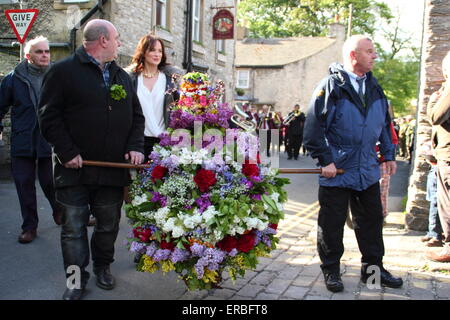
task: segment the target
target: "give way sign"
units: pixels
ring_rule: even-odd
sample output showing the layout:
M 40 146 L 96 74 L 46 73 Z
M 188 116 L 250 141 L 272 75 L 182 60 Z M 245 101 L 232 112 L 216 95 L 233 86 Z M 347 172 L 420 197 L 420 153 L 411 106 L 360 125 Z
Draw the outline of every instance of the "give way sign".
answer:
M 10 10 L 5 10 L 5 14 L 19 42 L 23 44 L 31 28 L 37 17 L 39 10 L 37 9 L 12 9 Z

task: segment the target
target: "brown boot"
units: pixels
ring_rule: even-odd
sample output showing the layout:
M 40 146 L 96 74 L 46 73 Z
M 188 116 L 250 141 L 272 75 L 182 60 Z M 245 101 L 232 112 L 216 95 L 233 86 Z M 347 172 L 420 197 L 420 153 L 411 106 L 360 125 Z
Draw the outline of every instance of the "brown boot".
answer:
M 430 239 L 427 243 L 426 241 L 426 246 L 429 247 L 443 247 L 444 243 L 442 241 L 435 238 Z
M 442 251 L 438 253 L 430 252 L 427 253 L 426 256 L 429 259 L 436 262 L 450 262 L 450 247 L 447 243 L 442 250 Z
M 18 239 L 19 243 L 26 244 L 31 242 L 36 238 L 37 232 L 36 230 L 30 230 L 22 232 Z

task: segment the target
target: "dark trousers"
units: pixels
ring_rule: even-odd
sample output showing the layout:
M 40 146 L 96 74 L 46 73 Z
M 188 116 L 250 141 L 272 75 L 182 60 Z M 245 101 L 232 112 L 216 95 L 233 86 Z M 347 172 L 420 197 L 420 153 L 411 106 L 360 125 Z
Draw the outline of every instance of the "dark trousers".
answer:
M 22 228 L 23 231 L 35 230 L 38 226 L 38 220 L 36 190 L 35 182 L 36 178 L 36 170 L 40 185 L 54 212 L 57 210 L 56 206 L 54 185 L 53 183 L 52 162 L 51 157 L 42 158 L 20 157 L 12 157 L 11 162 L 11 168 L 20 204 L 23 221 Z
M 446 245 L 450 245 L 450 162 L 444 161 L 439 160 L 437 166 L 437 199 L 438 213 L 442 228 L 444 232 L 445 239 Z
M 289 142 L 287 150 L 289 158 L 290 157 L 298 158 L 300 149 L 302 143 L 303 137 L 302 135 L 291 135 L 289 138 Z
M 319 187 L 319 198 L 320 208 L 318 220 L 318 228 L 317 243 L 319 255 L 322 262 L 321 267 L 324 273 L 336 273 L 340 272 L 340 259 L 344 253 L 343 238 L 344 227 L 348 211 L 349 202 L 352 212 L 354 229 L 360 251 L 362 255 L 362 264 L 364 268 L 370 265 L 377 265 L 382 267 L 382 259 L 384 255 L 384 247 L 382 234 L 383 220 L 379 182 L 362 191 L 356 191 L 351 189 L 334 187 Z
M 63 208 L 61 236 L 61 243 L 64 265 L 66 272 L 68 267 L 72 265 L 79 266 L 82 272 L 82 280 L 85 281 L 89 276 L 85 269 L 89 263 L 89 247 L 87 229 L 90 214 L 93 214 L 96 219 L 96 223 L 90 243 L 91 247 L 94 270 L 108 266 L 114 261 L 114 244 L 118 235 L 122 203 L 123 203 L 123 187 L 93 186 L 81 185 L 56 189 L 56 198 Z

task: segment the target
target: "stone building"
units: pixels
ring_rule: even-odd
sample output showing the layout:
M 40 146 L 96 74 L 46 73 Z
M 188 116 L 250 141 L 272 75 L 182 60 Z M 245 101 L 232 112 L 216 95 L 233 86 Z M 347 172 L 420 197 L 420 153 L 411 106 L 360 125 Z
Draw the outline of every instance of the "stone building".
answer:
M 342 62 L 342 46 L 345 40 L 346 32 L 344 25 L 336 23 L 331 25 L 328 37 L 306 37 L 262 39 L 248 39 L 238 40 L 236 44 L 236 91 L 235 100 L 258 105 L 266 104 L 271 105 L 273 111 L 281 111 L 284 116 L 293 109 L 294 104 L 298 103 L 305 112 L 313 92 L 318 83 L 328 74 L 328 66 L 334 62 Z
M 424 25 L 422 54 L 419 103 L 417 113 L 416 150 L 420 150 L 420 147 L 425 141 L 430 139 L 431 133 L 431 127 L 426 116 L 426 108 L 430 95 L 439 88 L 444 80 L 442 73 L 441 64 L 443 58 L 450 49 L 450 21 L 448 18 L 450 15 L 450 2 L 445 0 L 425 0 Z M 420 155 L 420 152 L 415 152 L 413 168 L 409 183 L 408 198 L 406 209 L 407 213 L 405 221 L 406 225 L 410 229 L 424 231 L 428 229 L 428 223 L 429 203 L 426 199 L 426 177 L 430 167 Z
M 225 82 L 225 100 L 232 102 L 234 89 L 234 75 L 233 71 L 234 53 L 234 39 L 220 40 L 212 40 L 212 19 L 219 7 L 228 7 L 235 17 L 235 0 L 81 0 L 23 0 L 23 8 L 35 8 L 40 10 L 38 17 L 31 30 L 28 39 L 38 35 L 43 35 L 49 37 L 53 62 L 68 55 L 81 44 L 82 30 L 85 24 L 89 19 L 101 17 L 110 21 L 116 26 L 120 34 L 122 44 L 118 61 L 122 67 L 126 67 L 129 63 L 139 39 L 148 32 L 153 32 L 164 41 L 168 58 L 168 62 L 185 72 L 190 64 L 193 70 L 207 72 L 214 81 L 219 79 Z M 19 61 L 19 51 L 14 34 L 4 14 L 0 18 L 0 77 L 11 71 Z M 17 1 L 0 0 L 0 11 L 19 8 Z M 8 162 L 8 153 L 4 150 L 9 150 L 9 146 L 0 147 L 0 163 Z M 7 143 L 9 136 L 8 128 L 6 128 L 3 139 Z M 189 12 L 192 19 L 191 28 L 187 27 L 189 20 L 187 19 Z M 188 28 L 192 32 L 186 32 Z

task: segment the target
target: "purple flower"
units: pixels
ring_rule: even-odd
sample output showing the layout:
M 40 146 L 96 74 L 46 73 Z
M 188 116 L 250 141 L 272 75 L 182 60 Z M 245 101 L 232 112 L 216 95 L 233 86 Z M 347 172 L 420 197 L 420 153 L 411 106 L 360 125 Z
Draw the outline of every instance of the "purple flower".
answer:
M 157 246 L 156 246 L 155 242 L 152 242 L 148 247 L 147 245 L 146 252 L 145 254 L 150 257 L 152 257 L 156 251 L 157 250 Z
M 197 275 L 198 279 L 202 279 L 204 272 L 204 267 L 212 271 L 215 271 L 219 269 L 220 265 L 223 261 L 227 254 L 226 252 L 213 248 L 208 248 L 204 250 L 203 255 L 197 262 L 195 266 L 195 268 Z
M 197 243 L 194 243 L 191 247 L 190 249 L 192 253 L 192 256 L 196 257 L 200 257 L 204 255 L 203 254 L 206 248 L 204 245 L 201 245 Z
M 195 200 L 195 202 L 197 205 L 199 209 L 199 211 L 203 213 L 211 204 L 209 197 L 209 194 L 202 194 L 200 197 Z
M 171 144 L 171 136 L 167 133 L 165 132 L 159 135 L 160 140 L 159 144 L 164 147 L 166 146 L 170 146 Z
M 130 250 L 131 252 L 142 253 L 143 253 L 145 248 L 145 245 L 146 244 L 134 241 L 133 241 L 131 245 Z
M 238 250 L 235 248 L 234 248 L 227 254 L 232 257 L 233 257 L 237 255 L 238 254 Z
M 149 159 L 156 163 L 160 161 L 161 156 L 158 152 L 154 151 L 153 150 L 150 154 Z
M 174 263 L 181 262 L 187 260 L 190 256 L 190 255 L 189 251 L 178 248 L 175 248 L 173 252 L 171 253 L 170 260 Z
M 153 257 L 153 260 L 157 262 L 162 260 L 166 260 L 169 259 L 170 255 L 171 255 L 171 251 L 167 249 L 157 249 Z
M 251 199 L 261 201 L 262 199 L 260 194 L 254 194 L 256 195 L 251 195 Z

